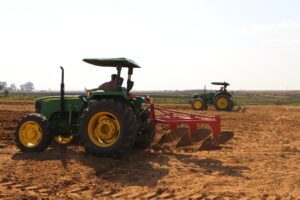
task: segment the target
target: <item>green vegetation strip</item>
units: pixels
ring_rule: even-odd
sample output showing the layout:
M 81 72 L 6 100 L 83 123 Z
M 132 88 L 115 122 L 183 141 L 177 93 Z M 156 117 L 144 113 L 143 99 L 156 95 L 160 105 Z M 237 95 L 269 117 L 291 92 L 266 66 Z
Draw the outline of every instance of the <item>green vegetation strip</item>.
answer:
M 234 100 L 237 104 L 246 105 L 300 105 L 300 97 L 291 95 L 286 95 L 282 96 L 276 95 L 261 95 L 258 94 L 254 95 L 248 95 L 236 96 L 235 95 Z M 185 96 L 169 97 L 168 98 L 166 94 L 164 97 L 155 97 L 154 95 L 150 97 L 153 98 L 155 103 L 162 103 L 183 104 L 191 104 L 193 100 L 192 96 L 189 98 Z M 42 97 L 47 95 L 7 95 L 9 96 L 0 95 L 0 100 L 34 100 L 37 98 Z
M 0 95 L 0 100 L 34 100 L 41 97 L 43 96 L 31 95 L 10 95 L 6 96 Z

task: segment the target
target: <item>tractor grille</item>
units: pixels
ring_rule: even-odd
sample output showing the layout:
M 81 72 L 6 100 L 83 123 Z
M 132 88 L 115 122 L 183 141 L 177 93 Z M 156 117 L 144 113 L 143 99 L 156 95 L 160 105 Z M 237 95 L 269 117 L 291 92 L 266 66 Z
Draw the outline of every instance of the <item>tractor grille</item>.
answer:
M 35 102 L 35 109 L 37 113 L 40 113 L 42 109 L 42 105 L 41 102 Z

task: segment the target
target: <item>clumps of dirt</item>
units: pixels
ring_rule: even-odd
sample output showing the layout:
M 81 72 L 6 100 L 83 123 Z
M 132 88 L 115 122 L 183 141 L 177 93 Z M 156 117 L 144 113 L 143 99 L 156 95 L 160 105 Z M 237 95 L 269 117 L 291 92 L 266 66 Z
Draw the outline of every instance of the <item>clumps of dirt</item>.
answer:
M 186 132 L 177 144 L 176 147 L 182 147 L 191 145 L 196 144 L 202 144 L 200 143 L 211 135 L 211 131 L 208 129 L 204 129 L 203 127 L 202 129 L 198 129 L 192 133 Z
M 216 140 L 212 137 L 207 137 L 209 138 L 205 139 L 199 148 L 200 151 L 207 150 L 217 150 L 221 149 L 221 148 Z
M 191 137 L 193 138 L 193 141 L 198 142 L 202 141 L 208 137 L 211 133 L 211 130 L 203 128 L 199 129 L 197 129 L 197 130 L 191 133 Z
M 5 145 L 10 145 L 14 144 L 14 130 L 17 124 L 18 119 L 22 118 L 25 115 L 31 113 L 27 111 L 6 111 L 0 110 L 0 144 Z
M 221 144 L 225 144 L 228 141 L 233 138 L 234 134 L 233 132 L 227 131 L 223 131 L 225 132 L 221 132 L 220 137 L 218 138 L 209 137 L 204 140 L 199 148 L 200 151 L 207 150 L 217 150 L 221 149 Z
M 218 144 L 224 144 L 230 140 L 234 137 L 234 132 L 228 131 L 225 131 L 221 132 L 221 134 L 218 142 L 220 143 Z
M 194 148 L 194 150 L 201 150 L 199 151 L 208 150 L 217 150 L 221 149 L 221 148 L 220 144 L 224 144 L 228 141 L 233 138 L 234 133 L 229 131 L 225 132 L 221 132 L 220 136 L 217 140 L 211 136 L 212 133 L 210 129 L 202 128 L 198 129 L 194 132 L 190 133 L 188 128 L 178 128 L 174 130 L 176 131 L 170 132 L 170 130 L 166 133 L 163 128 L 162 132 L 163 131 L 164 133 L 160 137 L 157 142 L 152 145 L 152 148 L 156 150 L 164 150 L 182 148 L 186 149 L 186 147 Z M 159 133 L 160 131 L 160 130 L 158 130 Z
M 246 112 L 248 108 L 247 106 L 243 105 L 236 105 L 232 111 L 233 112 Z
M 157 143 L 158 144 L 163 144 L 168 142 L 172 142 L 173 141 L 173 137 L 170 133 L 167 133 L 163 134 Z
M 168 130 L 166 134 L 165 132 L 160 138 L 157 143 L 158 144 L 173 143 L 171 144 L 176 145 L 180 139 L 180 138 L 187 137 L 184 135 L 187 135 L 188 131 L 188 129 L 184 128 L 176 128 L 174 132 L 170 132 L 170 130 Z M 184 143 L 184 141 L 181 142 Z
M 187 133 L 183 135 L 176 145 L 177 149 L 179 147 L 182 147 L 192 145 L 193 142 L 191 137 L 190 134 Z

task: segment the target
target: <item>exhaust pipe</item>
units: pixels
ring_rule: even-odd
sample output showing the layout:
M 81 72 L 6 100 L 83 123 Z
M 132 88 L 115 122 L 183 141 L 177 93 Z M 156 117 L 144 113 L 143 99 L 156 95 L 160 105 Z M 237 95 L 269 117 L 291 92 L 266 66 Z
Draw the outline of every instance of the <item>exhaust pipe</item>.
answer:
M 62 71 L 62 76 L 60 91 L 60 107 L 61 117 L 64 118 L 64 69 L 61 65 L 60 67 Z

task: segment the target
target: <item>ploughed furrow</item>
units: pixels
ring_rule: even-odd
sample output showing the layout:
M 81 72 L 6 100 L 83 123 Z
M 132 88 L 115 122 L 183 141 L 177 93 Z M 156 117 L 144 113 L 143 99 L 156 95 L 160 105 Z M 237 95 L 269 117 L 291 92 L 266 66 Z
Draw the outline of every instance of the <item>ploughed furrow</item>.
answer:
M 14 137 L 13 133 L 19 119 L 25 115 L 31 113 L 28 111 L 14 111 L 0 110 L 0 149 L 1 147 L 1 146 L 10 145 L 14 144 Z

